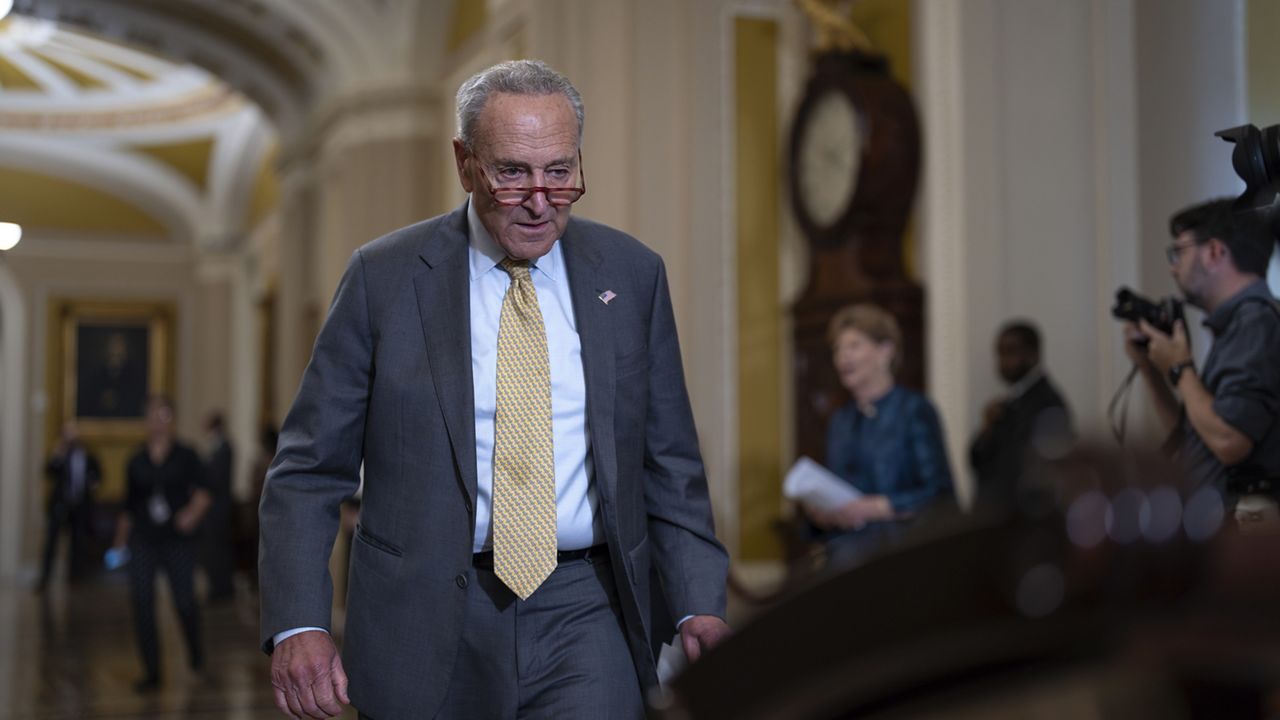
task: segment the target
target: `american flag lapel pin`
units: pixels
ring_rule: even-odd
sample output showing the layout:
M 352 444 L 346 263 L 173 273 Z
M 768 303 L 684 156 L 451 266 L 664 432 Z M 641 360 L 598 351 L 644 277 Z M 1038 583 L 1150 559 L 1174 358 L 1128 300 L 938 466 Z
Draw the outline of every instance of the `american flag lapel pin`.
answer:
M 618 295 L 611 290 L 607 290 L 603 292 L 597 297 L 605 304 L 608 305 L 612 299 L 616 298 Z

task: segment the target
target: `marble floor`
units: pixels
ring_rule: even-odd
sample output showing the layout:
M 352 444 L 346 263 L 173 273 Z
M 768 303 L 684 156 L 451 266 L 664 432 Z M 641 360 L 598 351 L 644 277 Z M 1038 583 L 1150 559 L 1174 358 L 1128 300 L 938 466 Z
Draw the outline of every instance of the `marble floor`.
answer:
M 235 602 L 201 608 L 209 667 L 198 677 L 189 670 L 177 618 L 163 580 L 158 598 L 163 679 L 160 691 L 140 696 L 132 687 L 142 674 L 133 634 L 126 577 L 119 573 L 109 573 L 77 584 L 53 583 L 44 595 L 36 595 L 30 587 L 0 587 L 0 718 L 112 718 L 220 718 L 246 720 L 284 717 L 275 709 L 269 682 L 269 659 L 257 649 L 257 608 L 253 594 L 243 587 Z

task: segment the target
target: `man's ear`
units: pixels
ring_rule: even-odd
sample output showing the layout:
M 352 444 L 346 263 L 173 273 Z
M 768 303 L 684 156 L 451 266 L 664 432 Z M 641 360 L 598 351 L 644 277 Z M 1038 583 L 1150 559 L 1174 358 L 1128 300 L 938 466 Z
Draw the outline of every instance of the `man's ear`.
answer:
M 458 138 L 454 138 L 452 142 L 455 156 L 456 167 L 461 185 L 465 192 L 471 193 L 473 189 L 473 183 L 471 178 L 465 169 L 465 162 L 470 155 L 463 142 Z
M 1216 264 L 1230 258 L 1230 250 L 1226 243 L 1220 239 L 1215 237 L 1210 239 L 1208 243 L 1209 255 L 1210 259 Z

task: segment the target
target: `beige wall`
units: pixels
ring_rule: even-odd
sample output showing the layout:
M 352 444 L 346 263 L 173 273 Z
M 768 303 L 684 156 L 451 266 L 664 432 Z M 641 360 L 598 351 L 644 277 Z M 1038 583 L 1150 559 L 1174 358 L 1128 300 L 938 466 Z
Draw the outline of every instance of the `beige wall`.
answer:
M 1248 120 L 1260 128 L 1280 124 L 1280 68 L 1280 45 L 1275 39 L 1280 36 L 1280 4 L 1271 0 L 1247 0 L 1246 32 L 1247 42 Z M 1268 279 L 1273 294 L 1280 296 L 1280 243 L 1273 253 Z
M 30 482 L 27 476 L 26 459 L 26 440 L 29 432 L 27 417 L 29 397 L 28 372 L 25 350 L 28 334 L 28 324 L 25 301 L 15 275 L 6 262 L 0 262 L 0 580 L 10 577 L 20 565 L 26 525 L 22 520 L 26 510 L 25 499 L 26 487 Z
M 1106 404 L 1128 370 L 1117 325 L 1108 313 L 1115 288 L 1124 283 L 1156 297 L 1173 291 L 1161 250 L 1167 242 L 1166 218 L 1178 206 L 1206 197 L 1237 192 L 1227 147 L 1211 133 L 1239 122 L 1243 116 L 1242 3 L 1186 0 L 975 0 L 962 4 L 918 1 L 919 96 L 925 122 L 926 159 L 922 242 L 929 313 L 929 384 L 940 406 L 957 468 L 967 473 L 964 450 L 985 401 L 1000 390 L 993 368 L 991 341 L 997 323 L 1014 314 L 1036 320 L 1046 335 L 1046 363 L 1072 405 L 1079 426 L 1096 437 L 1107 438 Z M 1130 435 L 1152 428 L 1150 406 L 1139 390 L 1131 400 Z
M 319 222 L 312 251 L 317 253 L 316 299 L 325 308 L 351 255 L 360 246 L 388 232 L 431 216 L 439 204 L 439 188 L 433 171 L 442 152 L 443 138 L 434 137 L 385 138 L 374 139 L 336 151 L 319 165 Z
M 1245 20 L 1247 51 L 1247 69 L 1249 121 L 1254 124 L 1263 127 L 1280 123 L 1280 41 L 1280 4 L 1271 0 L 1248 0 Z
M 32 563 L 39 552 L 43 527 L 43 459 L 47 454 L 46 427 L 57 415 L 45 390 L 52 362 L 48 355 L 50 305 L 59 299 L 166 302 L 176 308 L 174 341 L 177 373 L 175 401 L 179 409 L 178 430 L 181 437 L 195 441 L 199 436 L 200 419 L 210 408 L 208 397 L 227 393 L 227 378 L 217 371 L 218 357 L 205 357 L 197 346 L 212 343 L 227 346 L 227 336 L 197 341 L 196 319 L 211 314 L 214 308 L 201 305 L 210 298 L 202 298 L 191 254 L 184 247 L 48 239 L 37 236 L 27 238 L 4 258 L 6 266 L 13 272 L 24 302 L 27 337 L 24 343 L 27 389 L 23 402 L 29 406 L 21 478 L 4 478 L 4 483 L 17 482 L 20 486 L 21 517 L 34 521 L 22 523 L 21 557 Z M 196 378 L 214 378 L 219 387 Z

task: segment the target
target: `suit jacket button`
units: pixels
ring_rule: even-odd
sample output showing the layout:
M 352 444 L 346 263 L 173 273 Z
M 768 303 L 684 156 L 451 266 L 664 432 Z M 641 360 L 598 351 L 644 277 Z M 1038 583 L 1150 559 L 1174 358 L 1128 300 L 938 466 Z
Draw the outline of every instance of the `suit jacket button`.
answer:
M 455 581 L 458 587 L 463 589 L 467 588 L 468 584 L 468 577 L 464 574 L 460 574 L 456 576 Z

